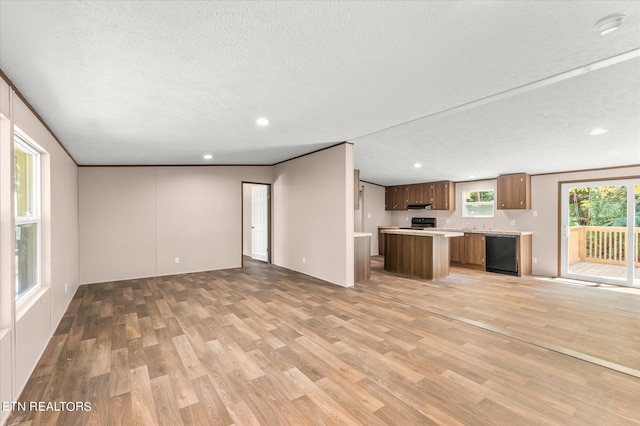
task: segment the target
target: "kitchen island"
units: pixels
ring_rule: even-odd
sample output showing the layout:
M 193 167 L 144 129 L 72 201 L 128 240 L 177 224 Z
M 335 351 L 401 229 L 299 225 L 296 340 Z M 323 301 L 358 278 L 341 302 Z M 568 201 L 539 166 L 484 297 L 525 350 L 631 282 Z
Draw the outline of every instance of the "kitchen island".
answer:
M 449 238 L 464 236 L 463 232 L 449 231 L 415 230 L 404 229 L 382 229 L 385 240 L 384 263 L 385 271 L 432 280 L 449 275 Z

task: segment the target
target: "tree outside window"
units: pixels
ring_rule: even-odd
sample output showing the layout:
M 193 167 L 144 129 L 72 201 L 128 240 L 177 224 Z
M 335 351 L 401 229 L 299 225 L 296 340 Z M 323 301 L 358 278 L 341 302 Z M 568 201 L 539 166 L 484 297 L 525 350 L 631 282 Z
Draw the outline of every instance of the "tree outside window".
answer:
M 462 217 L 472 217 L 481 218 L 494 217 L 494 189 L 489 190 L 479 190 L 464 192 L 463 195 L 463 204 Z
M 591 186 L 574 188 L 569 191 L 569 197 L 570 203 L 569 208 L 570 222 L 570 226 L 627 226 L 627 220 L 626 202 L 627 194 L 627 186 Z M 635 226 L 640 226 L 640 209 L 638 203 L 640 198 L 636 197 L 636 205 Z

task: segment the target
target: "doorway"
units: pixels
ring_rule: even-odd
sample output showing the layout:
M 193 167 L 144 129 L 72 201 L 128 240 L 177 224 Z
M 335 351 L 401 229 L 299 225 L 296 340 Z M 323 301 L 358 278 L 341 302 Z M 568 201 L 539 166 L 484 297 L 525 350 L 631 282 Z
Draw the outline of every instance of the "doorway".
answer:
M 242 251 L 243 259 L 248 258 L 259 261 L 270 263 L 270 218 L 271 186 L 267 184 L 244 182 L 242 184 L 242 210 L 243 214 L 242 221 L 243 246 Z
M 561 276 L 581 280 L 631 286 L 640 286 L 640 244 L 639 240 L 640 218 L 640 179 L 621 179 L 615 180 L 561 183 Z

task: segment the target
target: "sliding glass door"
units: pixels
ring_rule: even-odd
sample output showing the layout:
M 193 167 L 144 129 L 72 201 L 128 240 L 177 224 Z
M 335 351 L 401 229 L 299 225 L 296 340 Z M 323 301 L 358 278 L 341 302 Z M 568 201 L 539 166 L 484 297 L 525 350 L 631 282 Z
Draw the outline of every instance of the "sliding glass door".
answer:
M 634 218 L 633 228 L 634 240 L 633 245 L 635 249 L 632 269 L 633 275 L 633 286 L 640 286 L 640 181 L 637 180 L 633 186 L 633 205 L 630 209 L 632 210 Z
M 640 286 L 640 245 L 639 241 L 640 209 L 640 178 L 603 181 L 562 183 L 561 191 L 561 275 L 565 277 L 597 282 Z

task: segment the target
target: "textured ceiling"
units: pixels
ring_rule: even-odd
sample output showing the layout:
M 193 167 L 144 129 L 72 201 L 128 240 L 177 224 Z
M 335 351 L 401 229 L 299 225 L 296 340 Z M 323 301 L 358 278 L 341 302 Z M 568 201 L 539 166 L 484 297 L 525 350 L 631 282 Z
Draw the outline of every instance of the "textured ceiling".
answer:
M 345 140 L 355 144 L 355 161 L 363 179 L 383 185 L 439 179 L 468 180 L 470 175 L 483 178 L 511 172 L 539 173 L 640 163 L 640 2 L 595 1 L 439 2 L 112 2 L 0 1 L 0 67 L 41 115 L 79 164 L 206 164 L 201 155 L 211 152 L 214 164 L 271 164 Z M 621 29 L 603 37 L 591 29 L 598 20 L 613 13 L 627 14 Z M 607 127 L 610 132 L 598 138 L 587 134 L 594 127 Z M 263 128 L 254 125 L 257 117 L 268 117 L 272 124 Z M 417 160 L 425 165 L 420 170 L 412 167 Z

